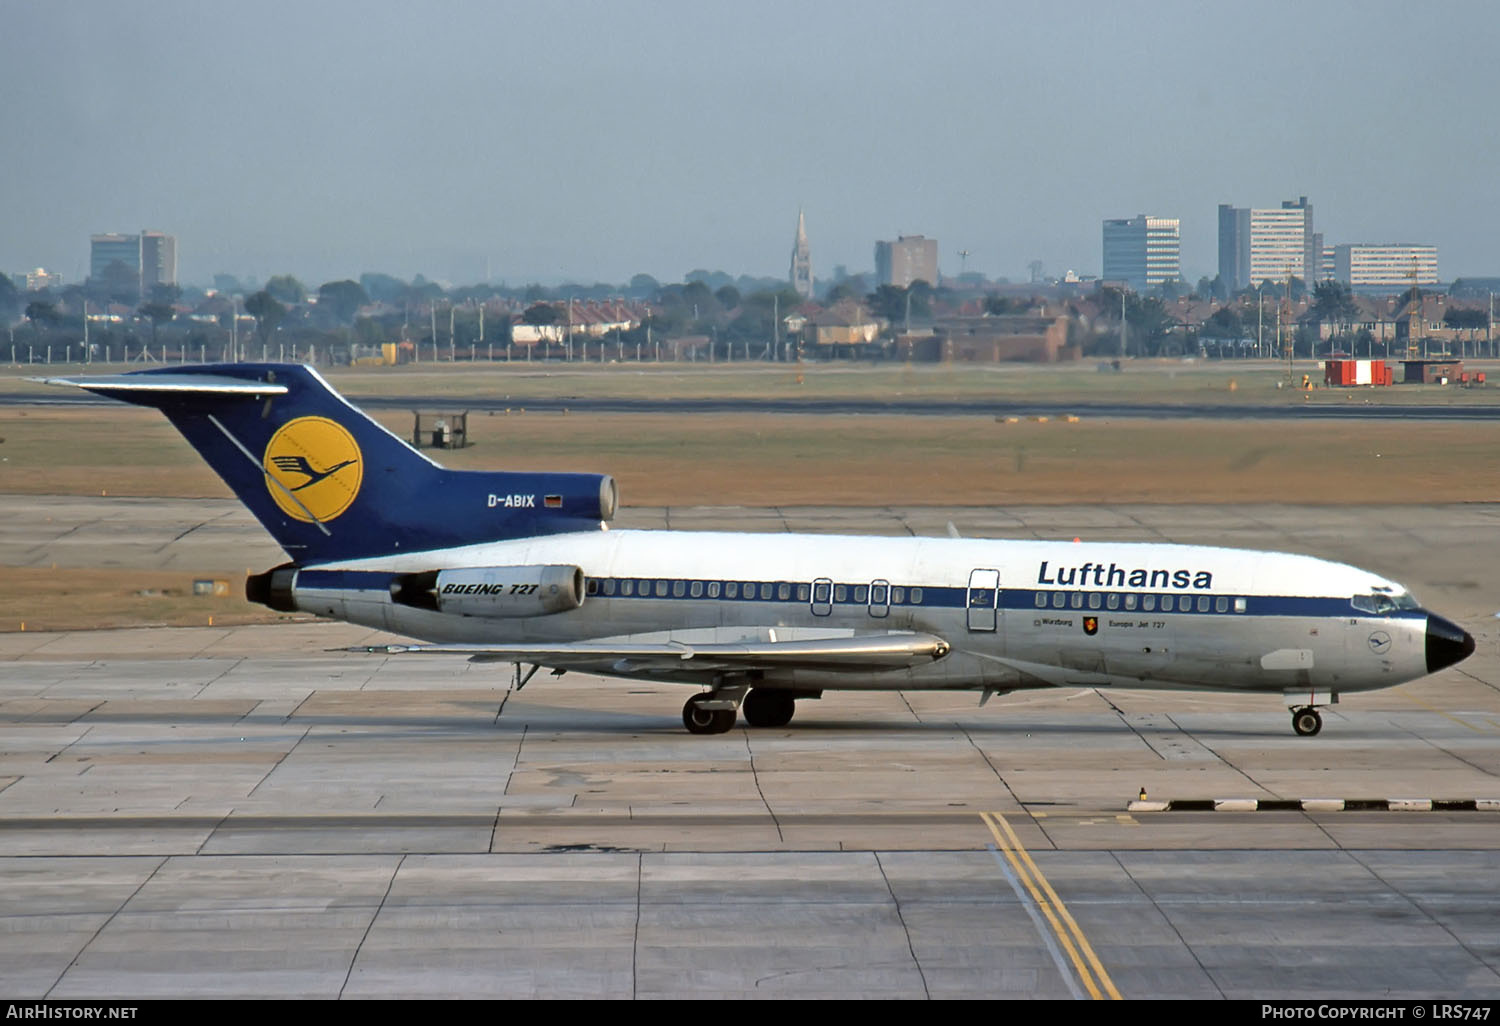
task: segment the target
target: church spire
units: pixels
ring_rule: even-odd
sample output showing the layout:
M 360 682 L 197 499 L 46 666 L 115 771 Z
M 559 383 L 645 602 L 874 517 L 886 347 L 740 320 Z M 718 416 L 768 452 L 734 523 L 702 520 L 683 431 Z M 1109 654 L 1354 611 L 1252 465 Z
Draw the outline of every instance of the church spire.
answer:
M 790 272 L 790 280 L 792 288 L 806 299 L 811 299 L 813 294 L 813 273 L 803 211 L 799 206 L 799 211 L 796 237 L 791 257 Z

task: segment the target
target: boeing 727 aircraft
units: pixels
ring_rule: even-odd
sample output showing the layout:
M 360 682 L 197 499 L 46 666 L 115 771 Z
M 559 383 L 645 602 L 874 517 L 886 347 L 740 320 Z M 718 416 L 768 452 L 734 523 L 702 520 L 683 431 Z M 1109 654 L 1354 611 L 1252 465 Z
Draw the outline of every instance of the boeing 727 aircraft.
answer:
M 618 499 L 612 477 L 582 474 L 454 471 L 439 466 L 351 406 L 312 367 L 233 363 L 48 380 L 162 410 L 282 546 L 290 562 L 247 578 L 247 596 L 276 610 L 310 612 L 426 641 L 384 650 L 457 653 L 515 665 L 519 687 L 541 668 L 699 685 L 681 713 L 689 732 L 709 735 L 733 729 L 739 711 L 756 727 L 787 725 L 798 702 L 840 689 L 964 689 L 982 696 L 1048 686 L 1262 692 L 1283 697 L 1298 735 L 1318 734 L 1321 707 L 1344 693 L 1385 687 L 1423 677 L 1467 658 L 1476 646 L 1464 629 L 1424 609 L 1402 585 L 1359 568 L 1298 555 L 1176 545 L 608 530 Z

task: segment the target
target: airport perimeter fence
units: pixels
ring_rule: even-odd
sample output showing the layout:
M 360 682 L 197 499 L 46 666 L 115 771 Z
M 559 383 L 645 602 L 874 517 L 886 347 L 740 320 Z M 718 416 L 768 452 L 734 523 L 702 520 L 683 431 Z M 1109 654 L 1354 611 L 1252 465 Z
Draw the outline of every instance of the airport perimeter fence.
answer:
M 414 343 L 354 344 L 279 343 L 273 344 L 166 344 L 66 343 L 62 344 L 10 343 L 8 364 L 15 367 L 56 366 L 83 366 L 97 364 L 169 365 L 216 362 L 289 362 L 328 366 L 457 363 L 569 363 L 612 364 L 641 363 L 754 363 L 795 362 L 810 355 L 794 341 L 761 344 L 674 339 L 649 343 L 598 341 L 568 343 L 473 343 L 466 346 L 419 345 Z

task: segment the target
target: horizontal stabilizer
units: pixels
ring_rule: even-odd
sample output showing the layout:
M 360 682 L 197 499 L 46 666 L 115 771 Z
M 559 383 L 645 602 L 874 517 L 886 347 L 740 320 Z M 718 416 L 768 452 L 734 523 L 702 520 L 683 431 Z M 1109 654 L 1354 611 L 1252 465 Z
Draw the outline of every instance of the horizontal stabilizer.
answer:
M 191 394 L 221 396 L 265 396 L 287 394 L 287 385 L 234 377 L 199 374 L 131 374 L 78 377 L 32 378 L 26 379 L 50 385 L 75 387 L 106 395 L 122 394 L 139 395 L 154 393 L 173 395 Z
M 716 669 L 739 670 L 794 668 L 844 672 L 891 670 L 921 665 L 945 656 L 951 647 L 941 638 L 921 633 L 884 633 L 814 640 L 764 641 L 694 644 L 678 642 L 618 643 L 595 642 L 553 645 L 521 644 L 476 645 L 460 644 L 364 646 L 346 649 L 353 652 L 466 655 L 489 661 L 521 662 L 570 669 L 627 670 L 631 672 Z

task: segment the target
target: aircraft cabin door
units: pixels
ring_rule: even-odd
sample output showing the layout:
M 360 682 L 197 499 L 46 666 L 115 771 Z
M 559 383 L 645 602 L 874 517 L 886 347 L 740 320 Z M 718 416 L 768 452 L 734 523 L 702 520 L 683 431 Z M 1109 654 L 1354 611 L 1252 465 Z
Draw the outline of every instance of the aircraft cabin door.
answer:
M 831 614 L 832 610 L 833 582 L 830 578 L 818 578 L 813 581 L 811 591 L 811 613 L 816 616 L 827 616 Z
M 997 628 L 1000 575 L 997 569 L 975 569 L 971 571 L 966 598 L 967 626 L 970 631 L 996 632 Z

